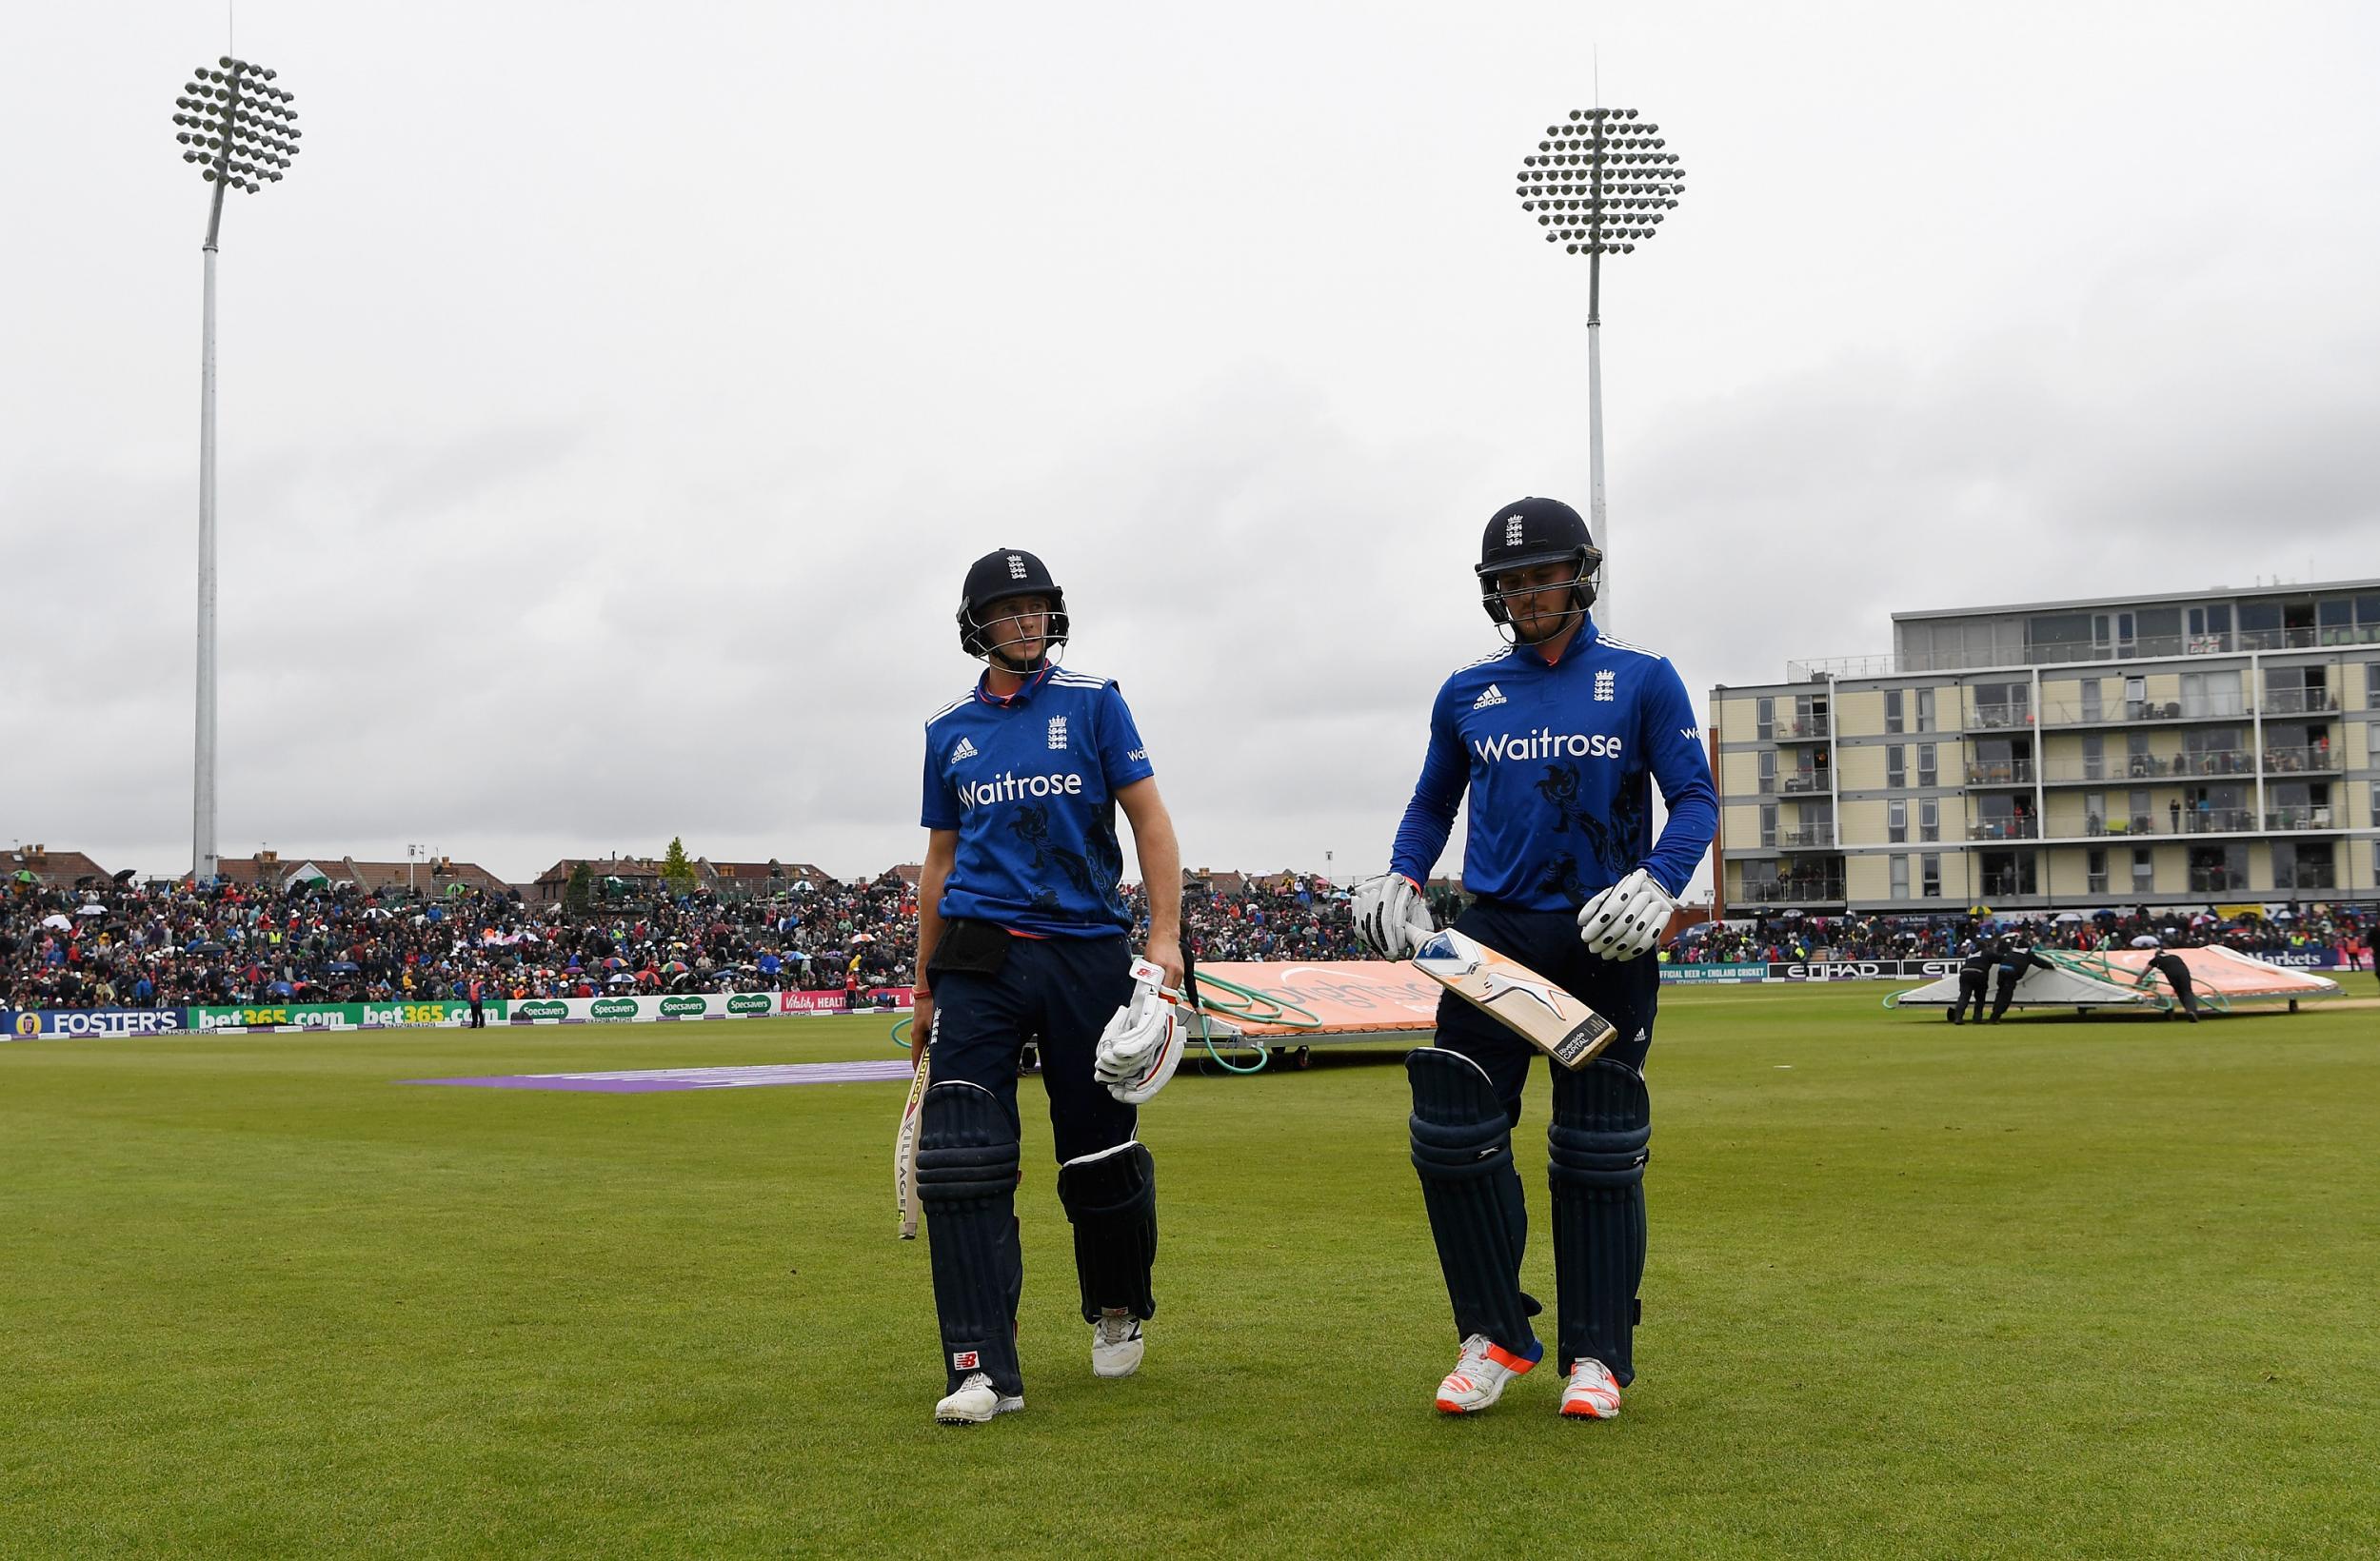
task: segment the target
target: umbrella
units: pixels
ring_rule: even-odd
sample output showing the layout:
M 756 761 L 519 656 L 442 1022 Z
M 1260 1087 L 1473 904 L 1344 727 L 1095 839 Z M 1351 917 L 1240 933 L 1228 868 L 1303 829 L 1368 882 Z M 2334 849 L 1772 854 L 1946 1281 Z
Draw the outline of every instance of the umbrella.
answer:
M 2285 907 L 2271 914 L 2272 919 L 2278 920 L 2296 920 L 2296 913 Z
M 636 979 L 634 976 L 625 972 L 617 972 L 608 978 L 608 984 L 633 983 Z
M 39 925 L 44 928 L 54 928 L 61 931 L 72 931 L 72 922 L 62 914 L 53 914 L 43 919 Z
M 78 908 L 77 915 L 86 917 L 94 916 L 99 916 L 107 914 L 106 907 L 98 902 L 86 902 Z
M 688 973 L 690 967 L 683 961 L 673 960 L 661 967 L 664 974 L 676 975 Z
M 2120 919 L 2117 913 L 2111 909 L 2102 909 L 2093 913 L 2092 919 L 2101 920 L 2114 920 Z
M 864 932 L 858 932 L 851 935 L 848 941 L 855 944 L 860 943 L 876 941 L 875 936 Z
M 326 974 L 355 974 L 360 969 L 356 963 L 348 961 L 338 961 L 327 964 L 324 968 Z
M 292 995 L 293 989 L 290 984 L 285 981 L 275 981 L 268 987 L 268 993 L 274 996 L 288 997 Z
M 198 941 L 188 946 L 184 952 L 196 955 L 219 955 L 225 952 L 224 945 L 218 942 L 207 941 Z
M 2136 948 L 2155 948 L 2161 946 L 2161 939 L 2154 935 L 2141 934 L 2131 939 L 2130 946 Z
M 623 958 L 616 956 L 604 958 L 600 963 L 602 968 L 612 970 L 619 970 L 624 968 L 627 962 Z
M 2078 913 L 2070 911 L 2059 915 L 2055 918 L 2055 921 L 2060 924 L 2080 922 L 2085 919 Z

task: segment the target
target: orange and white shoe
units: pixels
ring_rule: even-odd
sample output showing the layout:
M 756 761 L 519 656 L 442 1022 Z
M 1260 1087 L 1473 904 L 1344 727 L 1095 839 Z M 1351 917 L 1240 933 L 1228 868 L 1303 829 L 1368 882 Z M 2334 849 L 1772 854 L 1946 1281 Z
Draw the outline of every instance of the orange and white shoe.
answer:
M 1563 1416 L 1576 1418 L 1609 1419 L 1618 1416 L 1620 1406 L 1620 1388 L 1615 1377 L 1601 1362 L 1591 1357 L 1581 1357 L 1576 1361 L 1559 1403 L 1558 1412 Z
M 1474 1334 L 1464 1340 L 1457 1365 L 1441 1381 L 1436 1396 L 1436 1408 L 1449 1414 L 1472 1413 L 1494 1405 L 1510 1380 L 1530 1371 L 1542 1356 L 1543 1344 L 1533 1339 L 1531 1353 L 1523 1357 L 1492 1343 L 1484 1334 Z

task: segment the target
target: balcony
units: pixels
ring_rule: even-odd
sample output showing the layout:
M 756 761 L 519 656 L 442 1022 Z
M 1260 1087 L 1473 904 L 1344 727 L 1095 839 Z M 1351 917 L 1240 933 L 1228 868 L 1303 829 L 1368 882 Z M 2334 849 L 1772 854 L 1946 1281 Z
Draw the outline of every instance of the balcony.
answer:
M 2182 834 L 2237 833 L 2256 828 L 2253 810 L 2246 808 L 2220 808 L 2193 809 L 2184 806 L 2179 815 Z
M 2246 700 L 2235 696 L 2195 698 L 2188 701 L 2144 701 L 2125 700 L 2110 701 L 2096 709 L 2059 702 L 2044 702 L 2038 721 L 2044 726 L 2062 727 L 2120 724 L 2174 721 L 2247 720 L 2251 712 Z
M 1735 899 L 1738 903 L 1786 906 L 1845 901 L 1844 881 L 1838 878 L 1783 879 L 1768 882 L 1744 884 Z
M 1821 714 L 1806 718 L 1775 721 L 1775 727 L 1777 741 L 1787 742 L 1823 741 L 1831 736 L 1831 721 L 1828 715 Z
M 2333 873 L 2328 866 L 2317 864 L 2300 864 L 2293 873 L 2286 872 L 2276 876 L 2275 891 L 2335 890 L 2338 886 Z
M 2264 691 L 2264 713 L 2269 716 L 2319 716 L 2339 708 L 2339 697 L 2326 688 L 2269 688 Z
M 2225 868 L 2192 866 L 2189 875 L 2190 890 L 2194 895 L 2218 895 L 2241 893 L 2250 889 L 2249 876 L 2243 872 L 2232 872 Z
M 2332 808 L 2327 805 L 2288 805 L 2268 809 L 2265 814 L 2265 827 L 2268 831 L 2303 830 L 2330 831 L 2334 828 Z
M 2311 746 L 2268 748 L 2265 753 L 2265 771 L 2268 775 L 2298 773 L 2337 773 L 2342 767 L 2329 743 L 2319 743 Z
M 2033 780 L 2033 766 L 2031 758 L 2020 758 L 2009 761 L 1970 761 L 1966 766 L 1967 783 L 1972 786 L 1999 785 L 2031 785 Z
M 2031 727 L 2034 722 L 2030 705 L 2020 702 L 2006 703 L 1979 703 L 1974 706 L 1969 721 L 1970 729 L 2000 729 Z
M 1827 776 L 1805 771 L 1783 777 L 1782 789 L 1787 794 L 1806 794 L 1829 791 Z
M 1970 823 L 1967 838 L 1972 841 L 2020 840 L 2034 840 L 2039 838 L 2038 820 L 2029 817 L 1989 820 Z
M 1815 823 L 1796 828 L 1777 831 L 1776 845 L 1785 849 L 1831 848 L 1835 844 L 1835 832 L 1832 823 Z

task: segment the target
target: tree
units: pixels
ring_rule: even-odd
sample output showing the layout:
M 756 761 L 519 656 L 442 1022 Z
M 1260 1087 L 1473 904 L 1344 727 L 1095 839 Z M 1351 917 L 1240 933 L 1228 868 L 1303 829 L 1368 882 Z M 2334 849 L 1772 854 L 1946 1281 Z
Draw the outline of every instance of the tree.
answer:
M 696 883 L 696 873 L 680 838 L 673 837 L 665 852 L 661 870 L 663 879 L 671 893 L 682 896 L 692 892 Z
M 588 862 L 583 860 L 575 863 L 565 885 L 564 903 L 566 911 L 576 914 L 585 914 L 590 909 L 593 892 L 593 876 Z

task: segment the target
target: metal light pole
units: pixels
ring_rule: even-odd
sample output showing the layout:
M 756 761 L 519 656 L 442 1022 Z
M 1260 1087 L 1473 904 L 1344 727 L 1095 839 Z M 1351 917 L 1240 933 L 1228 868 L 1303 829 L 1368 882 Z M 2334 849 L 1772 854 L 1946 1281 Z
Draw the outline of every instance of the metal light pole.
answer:
M 217 246 L 226 188 L 237 187 L 251 194 L 281 179 L 298 151 L 292 93 L 270 85 L 277 72 L 226 55 L 213 68 L 200 67 L 175 102 L 184 161 L 200 166 L 203 178 L 213 187 L 204 246 L 204 277 L 197 638 L 197 676 L 194 796 L 194 879 L 204 881 L 217 876 L 216 824 L 215 315 Z
M 1597 623 L 1606 630 L 1613 624 L 1612 545 L 1606 513 L 1599 348 L 1599 272 L 1602 254 L 1633 252 L 1636 240 L 1649 238 L 1683 192 L 1684 172 L 1651 122 L 1636 123 L 1637 109 L 1597 109 L 1570 111 L 1568 124 L 1548 126 L 1536 155 L 1526 156 L 1517 179 L 1523 210 L 1535 213 L 1548 243 L 1561 243 L 1567 253 L 1587 255 L 1590 267 L 1588 337 L 1591 530 L 1603 557 L 1597 599 Z
M 408 866 L 408 897 L 415 893 L 414 862 L 426 857 L 427 848 L 422 844 L 408 843 L 407 847 Z

